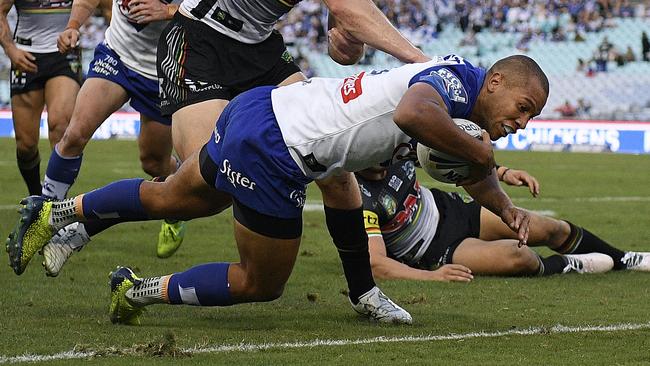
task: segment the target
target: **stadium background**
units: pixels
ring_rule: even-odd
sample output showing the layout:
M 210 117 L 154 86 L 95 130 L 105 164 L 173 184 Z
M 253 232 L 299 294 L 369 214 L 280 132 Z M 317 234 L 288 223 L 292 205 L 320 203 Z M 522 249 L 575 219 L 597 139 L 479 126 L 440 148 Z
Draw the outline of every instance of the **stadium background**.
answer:
M 549 76 L 551 88 L 548 102 L 541 115 L 527 130 L 496 143 L 498 149 L 544 150 L 610 151 L 629 153 L 650 153 L 650 125 L 641 122 L 650 120 L 650 42 L 644 35 L 650 34 L 650 7 L 647 1 L 616 0 L 612 1 L 541 0 L 535 1 L 453 0 L 376 0 L 377 4 L 406 37 L 430 55 L 459 54 L 475 64 L 488 67 L 496 60 L 511 54 L 524 53 L 534 58 Z M 333 62 L 326 54 L 326 9 L 319 0 L 304 0 L 277 25 L 292 53 L 308 76 L 343 77 L 368 69 L 381 69 L 399 66 L 399 61 L 380 51 L 369 50 L 359 65 L 344 67 Z M 95 138 L 133 138 L 138 131 L 138 115 L 125 113 L 112 118 L 96 133 Z M 82 29 L 83 34 L 80 45 L 84 52 L 83 68 L 87 69 L 95 45 L 102 40 L 106 25 L 102 16 L 94 16 Z M 5 112 L 0 112 L 0 136 L 12 136 L 11 116 L 9 112 L 8 58 L 4 55 L 0 75 L 0 103 Z M 126 104 L 123 111 L 132 111 Z
M 193 361 L 210 365 L 236 362 L 256 364 L 361 363 L 403 364 L 460 363 L 464 364 L 573 363 L 581 364 L 650 363 L 650 325 L 647 313 L 650 279 L 646 274 L 632 273 L 528 279 L 478 278 L 470 285 L 384 281 L 381 288 L 412 312 L 417 323 L 412 327 L 386 327 L 357 320 L 344 299 L 344 282 L 333 248 L 326 236 L 322 212 L 310 211 L 305 214 L 305 237 L 298 262 L 283 298 L 270 304 L 255 304 L 217 309 L 153 307 L 140 328 L 115 327 L 108 323 L 106 274 L 115 264 L 136 264 L 147 274 L 179 270 L 210 258 L 237 259 L 231 233 L 232 219 L 227 215 L 192 221 L 187 241 L 177 255 L 164 262 L 153 257 L 158 223 L 126 224 L 94 240 L 91 247 L 74 256 L 60 279 L 44 279 L 37 262 L 22 277 L 16 277 L 7 266 L 0 273 L 0 340 L 0 363 L 40 360 L 39 355 L 57 355 L 58 363 L 72 364 L 71 358 L 105 357 L 101 364 L 153 363 L 176 364 L 175 360 L 148 357 L 195 349 Z M 542 198 L 530 199 L 524 190 L 508 189 L 516 204 L 576 221 L 624 249 L 649 251 L 650 185 L 650 92 L 650 42 L 644 46 L 643 33 L 650 34 L 650 1 L 382 0 L 376 3 L 409 39 L 430 54 L 456 53 L 486 67 L 505 54 L 524 53 L 536 59 L 549 76 L 552 90 L 542 115 L 516 136 L 497 142 L 496 147 L 530 152 L 498 151 L 500 163 L 528 170 L 542 181 Z M 307 76 L 346 76 L 367 68 L 378 69 L 399 65 L 392 57 L 371 49 L 359 66 L 341 67 L 325 56 L 325 11 L 319 0 L 303 0 L 278 26 Z M 71 194 L 83 192 L 119 178 L 141 176 L 135 143 L 117 140 L 134 138 L 138 131 L 137 115 L 126 105 L 94 135 L 99 141 L 89 144 L 82 172 Z M 0 176 L 0 234 L 6 235 L 15 221 L 14 206 L 25 190 L 15 167 L 9 97 L 7 56 L 0 56 L 0 164 L 7 172 Z M 105 23 L 99 15 L 84 26 L 82 42 L 86 68 L 95 45 L 102 40 Z M 40 147 L 46 162 L 47 144 L 43 139 Z M 311 190 L 310 197 L 317 204 L 318 197 Z M 424 185 L 437 185 L 425 177 Z

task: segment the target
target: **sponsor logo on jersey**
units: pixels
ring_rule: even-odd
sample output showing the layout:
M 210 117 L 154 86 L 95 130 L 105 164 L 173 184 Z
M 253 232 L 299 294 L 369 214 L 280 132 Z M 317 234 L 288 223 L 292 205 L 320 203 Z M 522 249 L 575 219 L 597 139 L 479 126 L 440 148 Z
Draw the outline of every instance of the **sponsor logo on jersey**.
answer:
M 394 175 L 390 178 L 388 185 L 396 191 L 396 193 L 400 189 L 403 182 L 401 179 Z
M 219 128 L 215 127 L 214 132 L 214 138 L 215 144 L 218 144 L 220 141 L 221 137 L 218 131 L 218 129 Z
M 383 207 L 387 213 L 388 216 L 393 216 L 391 215 L 395 214 L 397 208 L 397 204 L 395 200 L 392 196 L 387 194 L 382 194 L 379 199 L 380 203 Z
M 239 172 L 232 169 L 229 159 L 224 159 L 222 164 L 222 168 L 218 172 L 225 174 L 227 178 L 236 189 L 238 185 L 251 190 L 254 190 L 256 183 L 249 178 L 243 175 Z
M 404 173 L 408 178 L 409 180 L 413 179 L 413 177 L 415 174 L 415 166 L 414 162 L 409 160 L 402 165 L 401 168 L 404 172 Z
M 468 95 L 462 83 L 458 77 L 449 70 L 445 68 L 440 69 L 432 72 L 432 76 L 434 73 L 441 77 L 445 84 L 446 91 L 449 97 L 452 101 L 467 104 L 468 102 Z
M 306 200 L 306 196 L 305 191 L 301 190 L 294 190 L 290 193 L 289 197 L 291 200 L 296 202 L 296 208 L 300 208 L 304 207 Z
M 201 81 L 196 81 L 188 79 L 184 79 L 184 82 L 187 86 L 191 92 L 201 92 L 211 90 L 219 90 L 223 88 L 220 84 L 215 83 L 211 84 L 207 82 Z
M 346 104 L 352 100 L 356 99 L 363 93 L 362 88 L 361 81 L 366 72 L 361 72 L 360 74 L 346 78 L 344 79 L 343 84 L 341 88 L 341 93 L 343 101 Z

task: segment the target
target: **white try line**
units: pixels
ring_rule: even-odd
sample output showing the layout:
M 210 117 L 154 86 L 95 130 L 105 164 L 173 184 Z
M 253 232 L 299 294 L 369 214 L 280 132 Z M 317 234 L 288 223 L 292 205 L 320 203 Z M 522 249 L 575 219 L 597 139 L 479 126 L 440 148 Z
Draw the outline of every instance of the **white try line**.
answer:
M 224 352 L 254 352 L 275 349 L 296 349 L 322 347 L 336 347 L 356 345 L 387 343 L 405 343 L 430 342 L 484 338 L 493 338 L 518 335 L 520 336 L 575 333 L 600 332 L 614 332 L 650 329 L 650 322 L 633 324 L 627 323 L 608 325 L 582 326 L 569 326 L 557 325 L 550 327 L 533 327 L 525 329 L 515 329 L 504 331 L 488 332 L 484 331 L 478 332 L 443 335 L 433 335 L 390 337 L 379 337 L 360 339 L 328 339 L 303 342 L 269 343 L 245 343 L 226 345 L 218 345 L 203 347 L 197 347 L 181 349 L 180 351 L 187 354 L 226 353 Z M 107 348 L 102 349 L 83 351 L 72 350 L 49 355 L 26 354 L 21 356 L 0 356 L 0 364 L 7 363 L 38 362 L 90 358 L 96 356 L 106 357 L 113 356 L 144 356 L 136 351 L 122 348 Z

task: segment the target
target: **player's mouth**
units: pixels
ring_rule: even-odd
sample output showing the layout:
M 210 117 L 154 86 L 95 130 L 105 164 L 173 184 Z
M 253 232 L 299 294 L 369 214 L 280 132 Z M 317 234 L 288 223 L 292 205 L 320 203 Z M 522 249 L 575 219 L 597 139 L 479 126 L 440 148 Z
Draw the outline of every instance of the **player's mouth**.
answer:
M 515 133 L 515 129 L 510 126 L 504 124 L 502 125 L 503 129 L 503 137 L 507 136 L 509 134 L 513 134 Z

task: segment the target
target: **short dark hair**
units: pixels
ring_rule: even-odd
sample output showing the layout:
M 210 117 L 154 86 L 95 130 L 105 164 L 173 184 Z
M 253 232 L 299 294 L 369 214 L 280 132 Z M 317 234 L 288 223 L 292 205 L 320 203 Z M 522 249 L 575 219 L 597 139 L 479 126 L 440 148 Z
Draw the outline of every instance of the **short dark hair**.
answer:
M 539 80 L 547 96 L 549 92 L 549 82 L 547 77 L 536 61 L 529 57 L 524 55 L 512 55 L 497 61 L 488 71 L 488 76 L 496 72 L 501 72 L 505 74 L 517 75 L 516 79 L 523 84 L 527 83 L 530 79 L 532 77 Z

